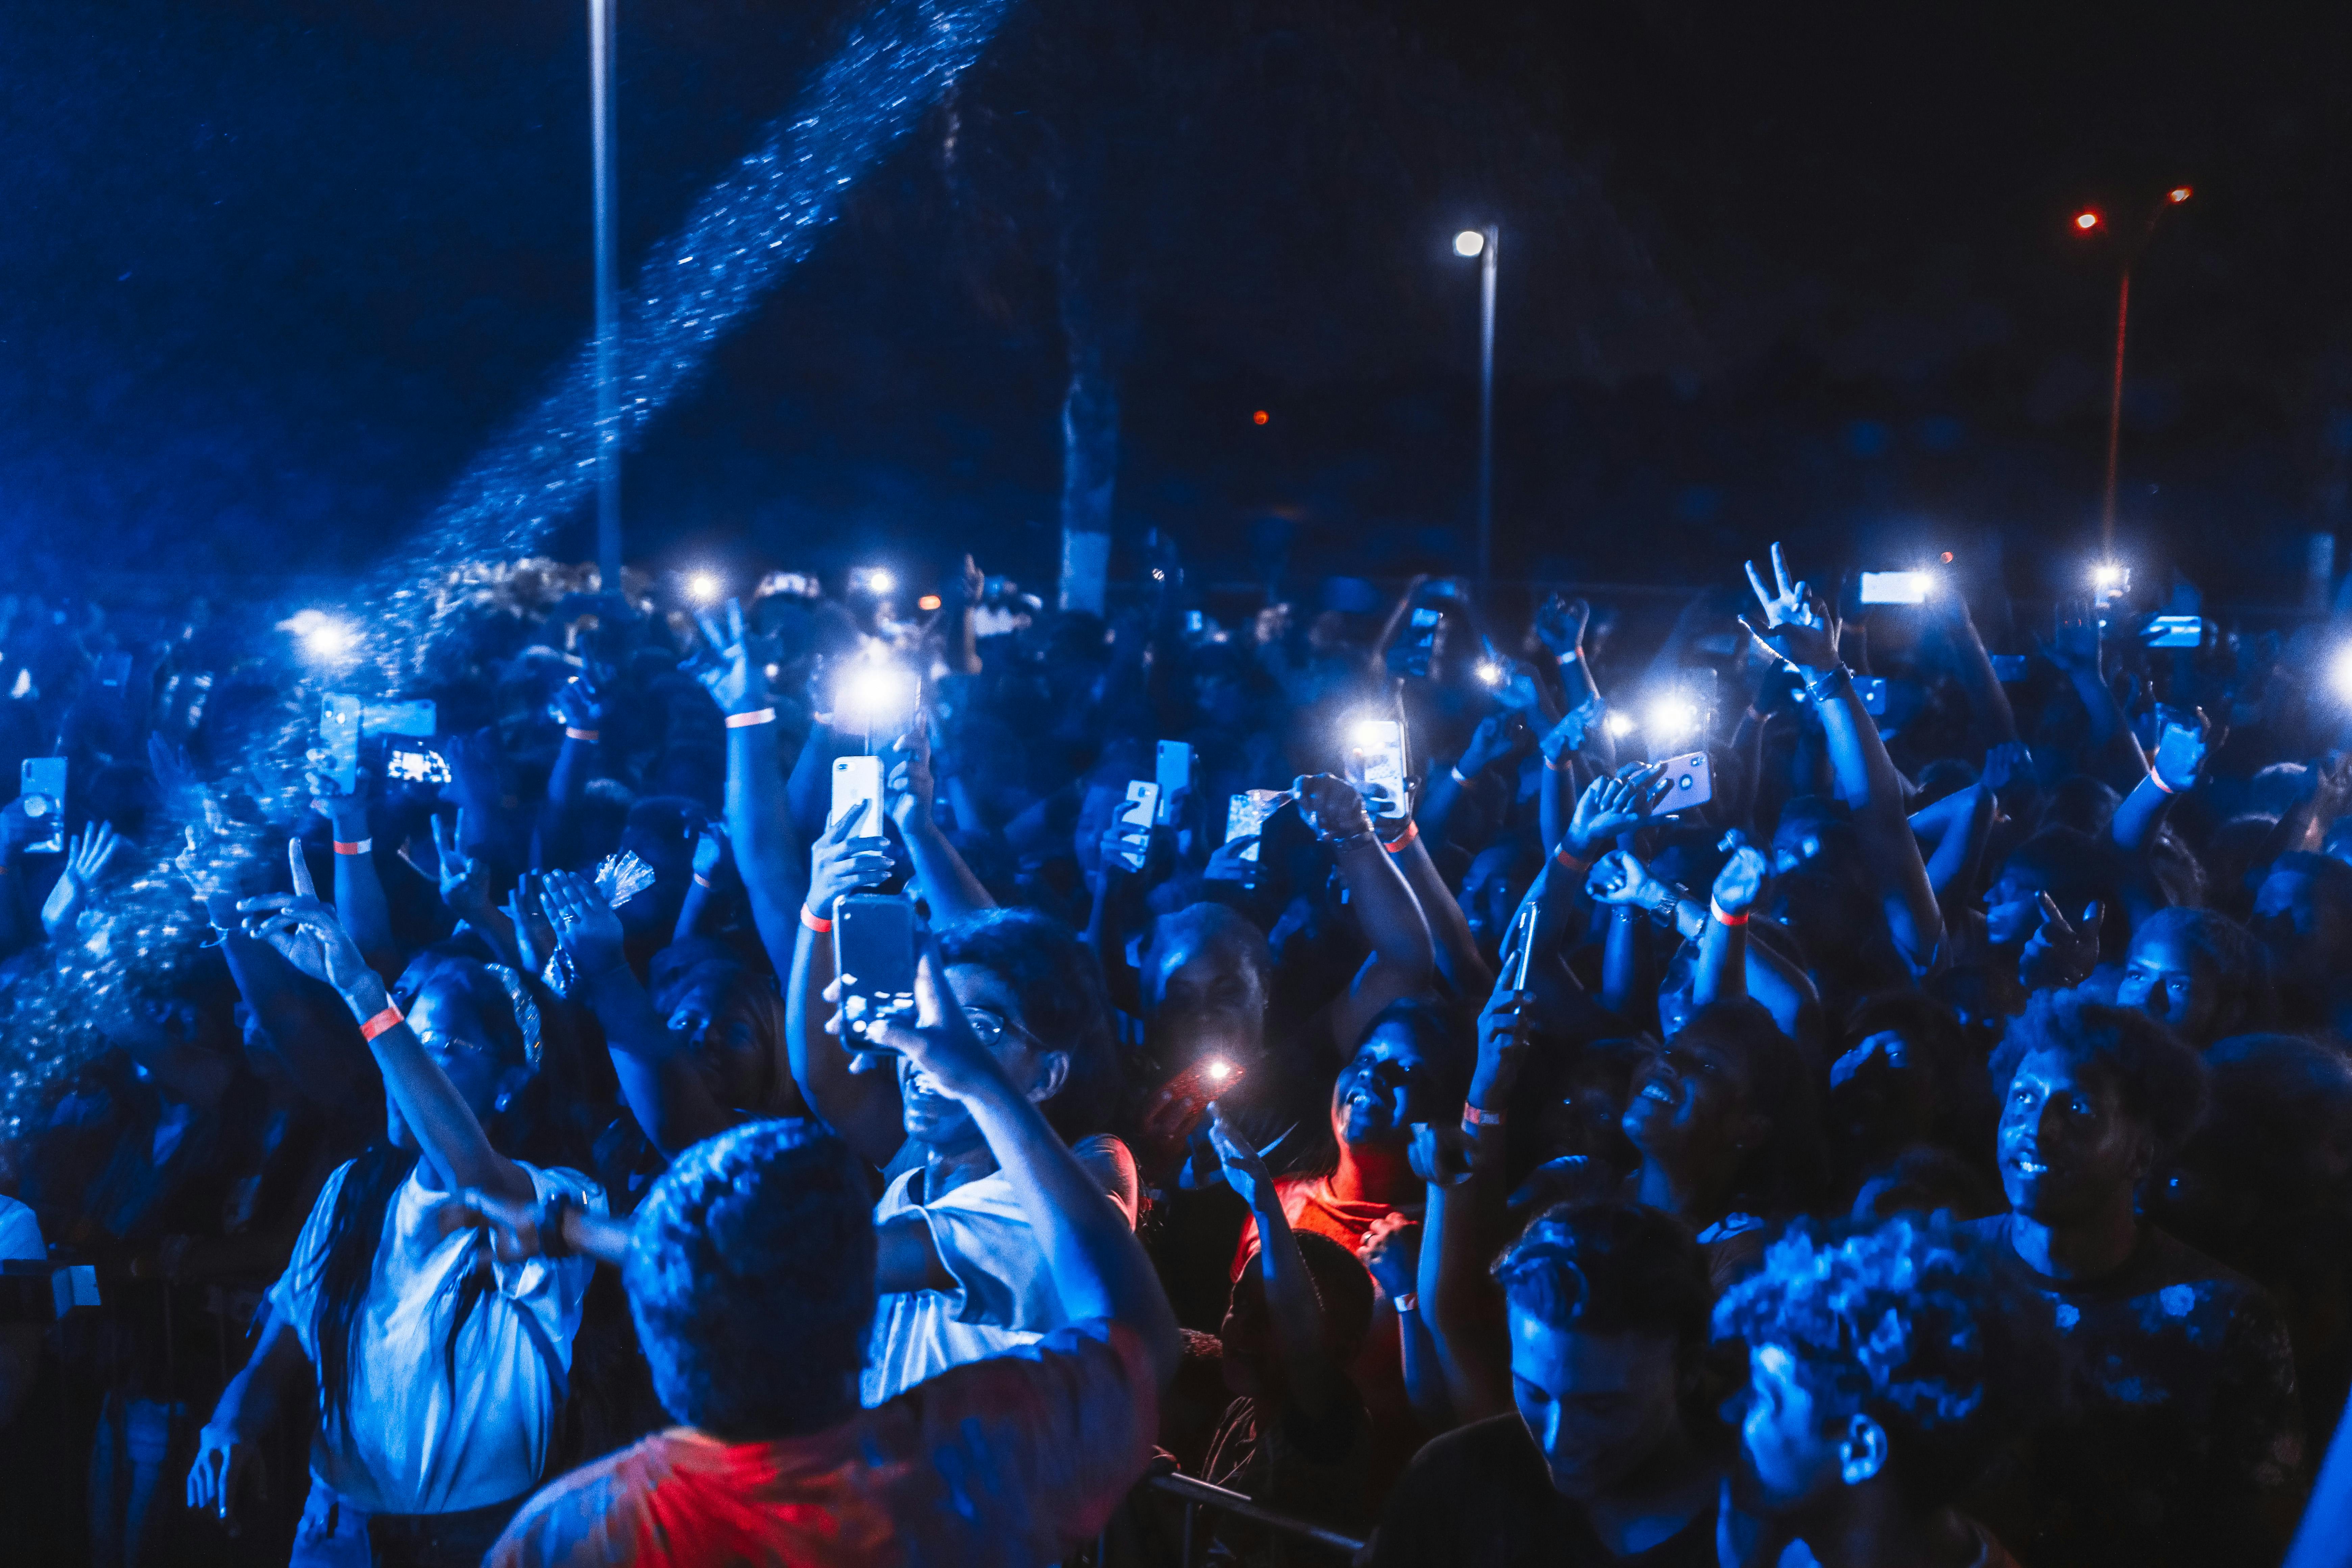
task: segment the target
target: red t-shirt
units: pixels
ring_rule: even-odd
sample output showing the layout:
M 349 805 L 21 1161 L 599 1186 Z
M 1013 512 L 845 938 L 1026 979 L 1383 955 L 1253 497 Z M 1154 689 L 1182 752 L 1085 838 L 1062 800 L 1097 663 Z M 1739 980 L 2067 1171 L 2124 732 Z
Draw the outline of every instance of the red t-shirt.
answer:
M 1276 1189 L 1285 1215 L 1294 1230 L 1321 1234 L 1355 1252 L 1374 1224 L 1390 1214 L 1401 1212 L 1417 1220 L 1421 1215 L 1420 1205 L 1402 1209 L 1383 1202 L 1360 1202 L 1339 1199 L 1331 1193 L 1329 1177 L 1286 1176 L 1276 1179 Z M 1255 1214 L 1247 1218 L 1232 1265 L 1231 1277 L 1238 1280 L 1259 1245 Z
M 1122 1325 L 1095 1321 L 1068 1326 L 1012 1353 L 954 1368 L 828 1430 L 772 1442 L 729 1444 L 688 1426 L 658 1434 L 556 1481 L 528 1503 L 486 1559 L 487 1568 L 717 1568 L 717 1564 L 818 1565 L 827 1568 L 914 1562 L 1021 1565 L 1056 1561 L 1097 1531 L 1147 1464 L 1157 1423 L 1158 1382 L 1140 1338 Z

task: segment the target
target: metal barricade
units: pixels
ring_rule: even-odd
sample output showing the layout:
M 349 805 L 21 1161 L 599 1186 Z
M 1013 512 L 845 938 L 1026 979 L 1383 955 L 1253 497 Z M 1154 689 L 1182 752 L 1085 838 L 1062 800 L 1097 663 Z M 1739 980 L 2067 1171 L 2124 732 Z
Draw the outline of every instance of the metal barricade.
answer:
M 1181 1506 L 1181 1549 L 1173 1568 L 1194 1568 L 1202 1536 L 1197 1527 L 1202 1509 L 1249 1521 L 1289 1540 L 1315 1548 L 1328 1561 L 1337 1563 L 1352 1563 L 1362 1552 L 1366 1542 L 1335 1530 L 1265 1507 L 1244 1494 L 1177 1473 L 1149 1475 L 1138 1483 L 1130 1500 L 1153 1492 Z M 1095 1550 L 1096 1568 L 1110 1568 L 1115 1555 L 1111 1548 L 1112 1531 L 1108 1530 Z M 1163 1563 L 1153 1563 L 1146 1568 L 1167 1568 Z

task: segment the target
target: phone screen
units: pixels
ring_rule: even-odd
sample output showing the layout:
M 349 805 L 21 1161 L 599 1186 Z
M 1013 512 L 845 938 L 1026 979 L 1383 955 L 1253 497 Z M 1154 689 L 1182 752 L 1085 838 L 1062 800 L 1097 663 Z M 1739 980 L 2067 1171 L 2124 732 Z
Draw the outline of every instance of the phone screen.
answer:
M 392 781 L 413 783 L 446 784 L 453 782 L 453 774 L 445 758 L 436 751 L 422 747 L 394 746 L 386 752 L 385 776 Z
M 1511 986 L 1514 992 L 1526 991 L 1535 947 L 1535 930 L 1538 914 L 1538 904 L 1529 901 L 1523 909 L 1515 921 L 1517 939 L 1520 944 L 1517 953 Z
M 1924 603 L 1928 594 L 1929 574 L 1922 572 L 1899 571 L 1895 572 L 1864 572 L 1861 575 L 1859 598 L 1862 604 L 1915 605 Z
M 833 762 L 832 790 L 828 826 L 837 823 L 862 802 L 868 807 L 858 830 L 861 837 L 877 837 L 884 833 L 882 760 L 877 756 L 840 756 Z
M 2147 646 L 2156 648 L 2197 648 L 2202 643 L 2203 625 L 2200 616 L 2166 615 L 2155 616 L 2145 634 Z
M 344 794 L 355 793 L 358 786 L 359 752 L 363 706 L 359 697 L 330 693 L 323 698 L 320 722 L 320 742 L 327 757 L 327 772 Z
M 1409 811 L 1405 790 L 1405 762 L 1402 724 L 1393 721 L 1370 720 L 1356 724 L 1353 741 L 1363 760 L 1360 785 L 1376 815 L 1388 819 L 1402 818 Z
M 917 961 L 915 919 L 913 906 L 904 898 L 853 894 L 837 900 L 833 916 L 835 962 L 840 984 L 841 1016 L 845 1040 L 855 1037 L 861 1049 L 885 1049 L 870 1039 L 870 1032 L 877 1025 L 914 1015 Z
M 1158 811 L 1161 823 L 1166 823 L 1177 791 L 1191 788 L 1193 756 L 1192 746 L 1186 742 L 1162 740 L 1157 743 L 1156 779 L 1160 795 Z
M 1129 782 L 1117 817 L 1122 846 L 1118 853 L 1121 859 L 1131 869 L 1141 870 L 1149 847 L 1149 833 L 1157 814 L 1160 795 L 1160 785 L 1153 781 L 1136 780 Z
M 30 821 L 36 837 L 23 847 L 26 853 L 62 854 L 66 847 L 66 813 L 68 777 L 68 759 L 60 757 L 25 758 L 20 768 L 20 792 L 26 816 Z
M 1230 797 L 1225 836 L 1226 841 L 1261 834 L 1266 821 L 1287 796 L 1285 791 L 1255 789 L 1234 795 Z M 1241 852 L 1241 858 L 1253 862 L 1258 859 L 1262 845 L 1252 843 Z

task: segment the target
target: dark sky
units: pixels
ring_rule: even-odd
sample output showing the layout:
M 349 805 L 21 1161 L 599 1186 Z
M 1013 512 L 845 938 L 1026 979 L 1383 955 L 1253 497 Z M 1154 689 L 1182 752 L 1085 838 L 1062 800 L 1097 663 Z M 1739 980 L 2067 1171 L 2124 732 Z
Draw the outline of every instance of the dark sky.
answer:
M 1475 271 L 1447 248 L 1454 229 L 1491 216 L 1503 226 L 1498 528 L 1505 569 L 1651 581 L 1712 573 L 1778 533 L 1859 563 L 2005 540 L 2013 580 L 2077 563 L 2095 530 L 2117 253 L 2067 224 L 2086 205 L 2124 218 L 2184 181 L 2196 188 L 2139 263 L 2125 435 L 2124 533 L 2134 551 L 2242 595 L 2293 574 L 2307 531 L 2340 525 L 2352 422 L 2346 185 L 2352 21 L 2342 7 L 1646 5 L 1410 5 L 1370 0 L 1118 8 L 1045 0 L 1021 8 L 975 74 L 856 189 L 841 224 L 653 427 L 628 470 L 628 515 L 646 557 L 836 567 L 857 552 L 925 563 L 960 548 L 1034 583 L 1055 560 L 1066 281 L 1075 268 L 1122 373 L 1121 541 L 1169 527 L 1219 576 L 1248 576 L 1282 550 L 1295 571 L 1387 573 L 1464 565 L 1475 435 Z M 484 0 L 59 4 L 1 10 L 0 510 L 9 542 L 78 565 L 333 570 L 382 561 L 576 345 L 590 319 L 584 6 Z M 856 9 L 621 0 L 624 262 L 649 248 L 819 66 Z

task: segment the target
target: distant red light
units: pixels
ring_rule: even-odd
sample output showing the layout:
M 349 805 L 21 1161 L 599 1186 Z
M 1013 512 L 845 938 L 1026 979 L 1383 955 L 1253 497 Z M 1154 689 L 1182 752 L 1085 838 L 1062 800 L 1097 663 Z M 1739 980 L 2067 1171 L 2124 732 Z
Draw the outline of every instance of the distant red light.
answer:
M 2074 220 L 2075 226 L 2080 230 L 2088 231 L 2096 227 L 2100 222 L 2099 215 L 2094 211 L 2085 211 L 2077 215 Z
M 2187 202 L 2192 195 L 2192 188 L 2186 185 L 2173 188 L 2168 194 L 2168 199 L 2172 204 L 2179 205 Z
M 1253 413 L 1252 417 L 1254 424 L 1262 426 L 1267 425 L 1271 419 L 1268 411 L 1259 410 Z
M 936 611 L 941 607 L 941 598 L 934 594 L 920 596 L 917 602 L 919 610 L 929 611 Z
M 1941 553 L 1941 561 L 1945 563 L 1950 563 L 1954 558 L 1953 552 L 1948 551 Z

